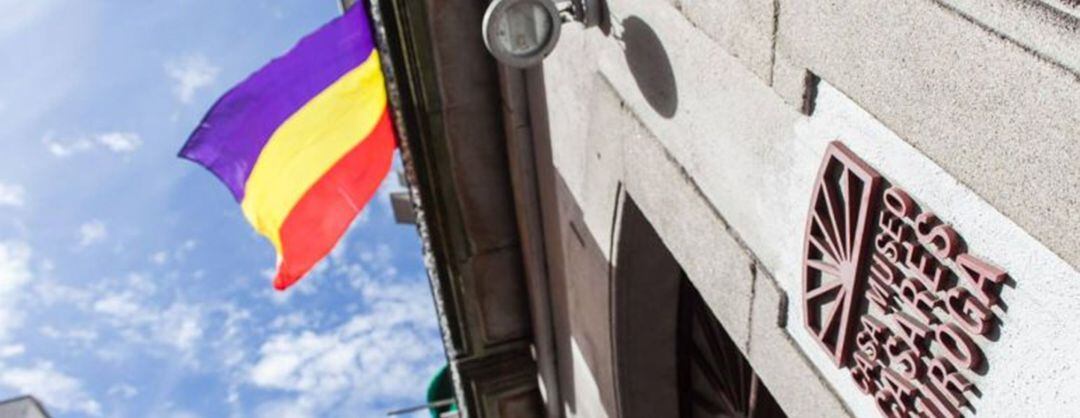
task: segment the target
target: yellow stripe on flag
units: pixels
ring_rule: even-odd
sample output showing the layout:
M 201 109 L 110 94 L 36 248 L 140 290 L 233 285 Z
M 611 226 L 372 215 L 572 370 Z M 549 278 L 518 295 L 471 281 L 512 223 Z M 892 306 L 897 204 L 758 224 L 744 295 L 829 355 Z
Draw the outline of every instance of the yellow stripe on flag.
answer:
M 280 229 L 290 211 L 303 196 L 335 163 L 372 133 L 386 106 L 386 93 L 378 55 L 374 50 L 365 62 L 345 75 L 319 94 L 278 127 L 261 152 L 246 183 L 242 208 L 246 217 L 253 227 L 272 242 L 278 254 L 282 254 Z

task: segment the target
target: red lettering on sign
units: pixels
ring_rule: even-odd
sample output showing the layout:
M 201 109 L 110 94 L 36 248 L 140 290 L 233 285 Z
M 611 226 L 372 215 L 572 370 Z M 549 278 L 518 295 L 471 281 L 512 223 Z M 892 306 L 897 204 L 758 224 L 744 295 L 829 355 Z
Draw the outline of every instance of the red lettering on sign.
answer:
M 915 401 L 915 408 L 916 415 L 923 417 L 946 418 L 959 418 L 961 415 L 959 409 L 950 403 L 940 391 L 933 386 L 928 384 L 923 384 L 918 390 L 918 395 Z
M 954 288 L 948 292 L 947 300 L 946 304 L 951 317 L 968 332 L 977 335 L 984 335 L 989 331 L 994 315 L 992 311 L 977 300 L 966 289 L 960 288 Z
M 907 240 L 911 230 L 898 215 L 888 212 L 882 212 L 880 216 L 879 225 L 884 235 L 890 238 L 894 242 L 903 242 Z
M 913 199 L 904 191 L 897 187 L 890 187 L 885 192 L 883 197 L 886 208 L 895 216 L 902 219 L 911 219 L 915 211 L 915 204 Z
M 1006 273 L 1002 270 L 987 263 L 976 257 L 969 254 L 962 254 L 957 257 L 956 262 L 961 270 L 962 276 L 974 287 L 973 291 L 977 298 L 987 306 L 997 306 L 1001 286 L 1005 280 Z
M 915 224 L 915 230 L 918 237 L 918 241 L 925 246 L 933 248 L 934 255 L 940 259 L 952 259 L 959 251 L 961 246 L 959 236 L 951 226 L 941 223 L 937 216 L 931 212 L 926 212 L 916 217 Z M 942 290 L 940 287 L 933 290 L 938 291 Z
M 888 186 L 878 173 L 836 141 L 829 148 L 819 173 L 807 222 L 807 236 L 804 266 L 804 305 L 807 328 L 840 367 L 847 367 L 860 390 L 872 396 L 882 414 L 889 417 L 960 417 L 975 393 L 974 372 L 987 362 L 981 345 L 992 343 L 986 338 L 1002 314 L 1000 295 L 1008 276 L 1004 270 L 970 253 L 961 234 L 932 211 L 923 210 L 912 196 L 897 186 Z
M 923 283 L 926 287 L 935 291 L 939 291 L 944 288 L 949 274 L 948 270 L 942 267 L 938 261 L 922 247 L 917 243 L 909 242 L 905 242 L 901 244 L 907 256 L 904 262 L 904 266 L 912 272 L 913 276 Z
M 878 406 L 882 413 L 890 417 L 907 417 L 913 412 L 915 392 L 915 386 L 900 374 L 886 367 L 882 367 L 880 371 L 881 381 L 881 389 L 876 397 L 878 401 Z
M 878 366 L 876 362 L 866 355 L 861 352 L 857 352 L 853 354 L 853 365 L 851 369 L 852 376 L 861 391 L 867 394 L 872 394 L 878 391 Z
M 900 297 L 911 310 L 918 315 L 924 322 L 931 323 L 938 322 L 933 312 L 934 308 L 942 305 L 942 302 L 936 298 L 932 292 L 926 290 L 922 283 L 914 278 L 908 278 L 903 281 L 900 290 Z
M 983 358 L 981 349 L 974 344 L 970 337 L 954 324 L 950 323 L 936 328 L 936 340 L 942 347 L 946 357 L 959 367 L 971 370 L 979 366 Z
M 929 383 L 932 385 L 949 400 L 952 406 L 959 408 L 967 404 L 967 400 L 964 396 L 964 392 L 969 391 L 972 387 L 971 383 L 956 370 L 952 363 L 945 359 L 940 358 L 932 361 L 929 367 Z
M 870 289 L 867 296 L 873 304 L 883 311 L 891 312 L 892 308 L 889 302 L 893 295 L 893 293 L 888 284 L 876 276 L 871 275 L 869 282 L 870 284 Z
M 924 324 L 904 313 L 899 313 L 892 316 L 897 326 L 898 334 L 919 356 L 927 356 L 929 343 L 933 337 L 932 330 L 928 325 Z

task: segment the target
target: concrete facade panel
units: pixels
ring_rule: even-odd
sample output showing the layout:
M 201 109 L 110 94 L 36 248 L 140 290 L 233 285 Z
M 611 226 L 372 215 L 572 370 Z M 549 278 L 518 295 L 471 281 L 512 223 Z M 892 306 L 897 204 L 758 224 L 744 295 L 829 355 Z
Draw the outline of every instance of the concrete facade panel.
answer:
M 440 35 L 432 39 L 438 72 L 449 81 L 439 83 L 440 91 L 442 119 L 445 123 L 442 134 L 451 157 L 453 181 L 460 196 L 460 206 L 464 227 L 468 233 L 471 254 L 480 253 L 516 244 L 517 228 L 509 179 L 505 174 L 508 169 L 506 161 L 507 149 L 505 145 L 500 104 L 501 99 L 498 85 L 491 81 L 497 79 L 496 67 L 487 52 L 470 38 L 474 33 L 455 29 L 462 27 L 480 27 L 483 9 L 455 1 L 428 1 L 434 32 Z
M 553 163 L 575 197 L 580 197 L 584 182 L 586 165 L 588 161 L 586 149 L 589 140 L 588 133 L 591 98 L 595 82 L 598 78 L 595 60 L 587 60 L 577 59 L 593 48 L 589 44 L 596 42 L 595 37 L 585 36 L 587 32 L 577 25 L 564 25 L 562 35 L 555 53 L 567 57 L 573 65 L 544 66 L 544 76 L 548 81 L 559 85 L 546 89 L 546 99 L 549 104 L 550 136 Z
M 749 338 L 749 323 L 752 294 L 752 259 L 729 234 L 727 226 L 661 146 L 647 131 L 641 128 L 636 135 L 626 137 L 626 165 L 633 168 L 625 173 L 626 192 L 638 205 L 722 325 L 735 343 L 745 352 Z M 629 114 L 626 123 L 637 124 Z
M 792 417 L 840 417 L 852 416 L 827 383 L 814 370 L 802 350 L 786 331 L 788 309 L 800 309 L 796 301 L 794 306 L 768 272 L 759 269 L 755 274 L 751 337 L 748 357 L 766 386 L 782 406 L 786 414 Z M 760 367 L 765 364 L 799 365 L 795 367 Z
M 529 336 L 527 303 L 517 278 L 522 276 L 519 250 L 515 247 L 509 247 L 501 250 L 473 257 L 472 262 L 467 265 L 470 270 L 468 275 L 475 294 L 476 312 L 480 317 L 478 322 L 485 345 L 493 345 Z
M 1069 323 L 1070 313 L 1080 310 L 1080 273 L 1075 268 L 1077 209 L 1070 196 L 1076 196 L 1077 116 L 1060 109 L 1075 109 L 1080 92 L 1074 77 L 1057 65 L 1042 61 L 933 2 L 781 2 L 781 48 L 785 77 L 805 77 L 804 67 L 822 76 L 813 117 L 798 113 L 799 83 L 786 81 L 783 93 L 768 87 L 756 73 L 666 1 L 626 0 L 611 4 L 615 16 L 635 16 L 650 28 L 665 60 L 644 69 L 628 57 L 630 46 L 596 31 L 567 30 L 563 41 L 544 65 L 556 168 L 578 185 L 572 195 L 584 200 L 586 177 L 607 176 L 590 170 L 587 140 L 605 148 L 617 137 L 585 138 L 585 133 L 619 132 L 623 148 L 621 181 L 732 336 L 750 351 L 751 360 L 770 387 L 792 376 L 817 376 L 821 386 L 776 396 L 784 407 L 803 408 L 806 401 L 831 393 L 855 416 L 877 416 L 872 400 L 857 390 L 846 370 L 838 369 L 803 327 L 801 265 L 807 212 L 818 166 L 829 141 L 840 140 L 888 179 L 946 220 L 968 241 L 970 251 L 1005 268 L 1016 282 L 1001 294 L 1008 305 L 998 342 L 982 342 L 990 369 L 974 379 L 982 392 L 974 406 L 983 416 L 1017 416 L 1036 411 L 1062 415 L 1080 405 L 1062 391 L 1080 386 L 1070 341 L 1080 340 L 1080 330 Z M 775 279 L 777 288 L 756 287 L 750 266 L 756 262 Z M 834 416 L 838 406 L 819 401 L 803 412 L 809 416 Z M 785 327 L 775 326 L 780 292 L 791 302 Z M 595 106 L 614 106 L 615 101 L 592 96 L 616 95 L 619 109 L 599 109 Z M 673 93 L 675 106 L 655 100 Z M 778 352 L 759 352 L 775 345 Z
M 1080 73 L 1080 49 L 1075 47 L 1080 40 L 1080 7 L 1076 4 L 1066 5 L 1070 0 L 936 0 L 941 4 L 979 25 L 1012 41 L 1045 59 L 1057 63 L 1075 73 Z
M 1034 237 L 890 130 L 836 89 L 824 84 L 819 94 L 819 113 L 796 129 L 803 141 L 823 144 L 839 136 L 856 153 L 894 183 L 902 187 L 918 200 L 918 204 L 946 219 L 968 244 L 968 251 L 993 262 L 1008 271 L 1015 284 L 1003 288 L 1001 297 L 1008 309 L 998 313 L 1002 329 L 994 342 L 979 340 L 989 366 L 986 373 L 972 378 L 983 394 L 972 402 L 980 416 L 1014 416 L 1036 411 L 1047 416 L 1063 416 L 1080 407 L 1080 400 L 1062 395 L 1071 388 L 1080 387 L 1080 371 L 1063 365 L 1075 363 L 1075 354 L 1067 341 L 1080 340 L 1080 330 L 1071 322 L 1071 312 L 1080 311 L 1080 273 L 1043 245 Z
M 973 24 L 968 16 L 934 1 L 916 0 L 885 2 L 863 0 L 815 2 L 782 0 L 776 53 L 810 70 L 845 93 L 893 130 L 1034 235 L 1074 266 L 1080 266 L 1080 250 L 1074 239 L 1080 232 L 1080 174 L 1076 162 L 1080 155 L 1080 114 L 1060 110 L 1080 108 L 1080 79 L 1077 74 L 1037 56 L 1021 44 L 1002 35 L 1034 30 L 990 19 L 1006 27 L 998 34 L 990 27 Z M 959 0 L 948 3 L 985 17 L 1001 1 L 978 6 Z M 1077 51 L 1073 42 L 1067 52 L 1052 50 L 1066 40 L 1044 44 L 1057 57 L 1070 62 Z M 1024 43 L 1054 35 L 1050 30 Z M 1077 37 L 1074 29 L 1068 39 Z
M 731 230 L 668 150 L 647 130 L 630 110 L 622 108 L 622 101 L 610 103 L 618 108 L 590 107 L 593 114 L 589 123 L 605 123 L 609 132 L 618 132 L 623 154 L 621 179 L 626 192 L 639 206 L 728 332 L 743 350 L 749 350 L 752 317 L 750 307 L 754 300 L 753 258 L 732 234 Z M 802 382 L 802 393 L 825 394 L 834 397 L 832 402 L 817 401 L 794 407 L 810 416 L 835 416 L 834 411 L 843 410 L 823 381 L 815 377 L 819 386 L 811 387 Z M 793 366 L 791 362 L 752 361 L 764 374 L 766 370 L 776 380 L 778 375 L 817 376 L 811 364 L 797 356 L 802 366 Z M 596 87 L 591 96 L 602 97 L 612 95 L 604 90 L 615 89 L 604 80 L 590 84 Z M 784 342 L 789 348 L 781 353 L 797 353 L 798 348 L 788 338 Z M 765 333 L 766 341 L 776 341 L 775 334 L 784 332 L 777 328 L 773 334 Z M 590 137 L 600 143 L 617 139 Z M 579 349 L 583 358 L 589 358 L 588 349 Z M 775 324 L 776 311 L 772 311 L 769 319 Z M 558 117 L 560 111 L 552 110 L 553 116 Z M 564 163 L 556 160 L 556 166 Z
M 621 100 L 615 92 L 606 86 L 602 80 L 594 80 L 592 85 L 597 87 L 589 99 L 590 113 L 586 139 L 583 144 L 585 159 L 583 177 L 579 180 L 580 188 L 575 195 L 583 211 L 584 222 L 601 247 L 601 251 L 608 260 L 612 259 L 612 238 L 615 226 L 613 222 L 619 195 L 619 185 L 624 168 L 623 143 L 625 137 L 633 134 L 635 125 L 624 123 Z M 599 79 L 598 74 L 592 77 Z
M 562 238 L 556 265 L 550 268 L 550 282 L 556 340 L 561 396 L 570 416 L 601 416 L 592 414 L 582 415 L 579 409 L 587 411 L 615 411 L 614 379 L 612 356 L 610 305 L 610 263 L 601 250 L 605 244 L 599 243 L 585 225 L 580 207 L 576 204 L 568 186 L 560 178 L 556 187 L 559 210 L 557 234 Z
M 763 80 L 771 80 L 772 48 L 775 9 L 773 0 L 679 0 L 677 6 L 687 18 Z
M 590 367 L 575 340 L 572 340 L 570 363 L 562 367 L 563 371 L 568 371 L 573 384 L 569 386 L 575 389 L 574 402 L 568 402 L 564 411 L 567 418 L 605 418 L 617 416 L 613 413 L 609 413 L 603 406 L 601 391 L 598 383 L 590 372 Z
M 48 414 L 43 409 L 41 405 L 36 399 L 29 396 L 25 396 L 18 398 L 5 400 L 0 403 L 0 418 L 47 418 Z

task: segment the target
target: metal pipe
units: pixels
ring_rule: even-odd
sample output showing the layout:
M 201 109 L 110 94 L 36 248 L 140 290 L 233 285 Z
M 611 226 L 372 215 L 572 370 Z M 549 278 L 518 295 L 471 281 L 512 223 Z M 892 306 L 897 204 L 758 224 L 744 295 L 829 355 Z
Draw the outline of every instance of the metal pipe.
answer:
M 391 416 L 400 415 L 421 410 L 438 408 L 452 405 L 456 402 L 454 398 L 449 398 L 422 405 L 413 406 L 388 412 L 386 416 Z

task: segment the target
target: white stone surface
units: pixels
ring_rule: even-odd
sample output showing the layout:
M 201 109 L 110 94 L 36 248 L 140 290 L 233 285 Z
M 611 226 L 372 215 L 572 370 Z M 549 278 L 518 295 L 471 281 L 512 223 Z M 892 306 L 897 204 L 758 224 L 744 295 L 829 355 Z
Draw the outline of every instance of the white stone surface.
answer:
M 744 65 L 766 82 L 771 79 L 772 40 L 775 6 L 774 0 L 679 0 L 679 8 L 686 17 L 719 44 L 723 46 L 730 54 L 740 59 Z
M 747 355 L 750 338 L 750 317 L 753 294 L 752 258 L 731 235 L 728 227 L 675 163 L 669 160 L 665 149 L 653 136 L 643 129 L 639 133 L 627 137 L 624 144 L 627 169 L 623 175 L 626 192 L 638 205 L 666 246 L 732 339 L 743 352 Z M 624 120 L 633 125 L 637 124 L 632 115 L 627 115 Z
M 921 207 L 935 212 L 965 238 L 970 252 L 995 263 L 1007 270 L 1016 282 L 1016 288 L 1004 287 L 1001 298 L 1010 308 L 1000 318 L 1003 324 L 999 341 L 993 343 L 977 338 L 985 353 L 989 368 L 987 376 L 972 379 L 984 394 L 973 402 L 980 416 L 1012 417 L 1038 412 L 1038 416 L 1068 416 L 1080 409 L 1080 398 L 1074 396 L 1080 388 L 1080 352 L 1075 350 L 1075 342 L 1080 340 L 1080 328 L 1072 318 L 1080 309 L 1080 273 L 999 212 L 864 112 L 842 94 L 828 85 L 820 90 L 818 116 L 795 126 L 796 135 L 806 142 L 821 144 L 838 137 L 882 174 L 907 191 L 918 200 Z
M 778 327 L 781 301 L 784 290 L 777 286 L 774 279 L 766 272 L 758 271 L 754 286 L 753 320 L 750 352 L 748 356 L 756 371 L 771 393 L 783 407 L 789 417 L 811 417 L 834 418 L 850 416 L 841 401 L 830 391 L 830 385 L 820 383 L 821 377 L 809 363 L 802 349 L 792 342 L 790 335 L 782 328 Z M 780 367 L 763 367 L 759 365 L 776 365 Z M 792 309 L 798 307 L 787 306 Z
M 648 136 L 660 146 L 749 249 L 773 275 L 791 302 L 787 331 L 848 406 L 857 416 L 878 416 L 870 398 L 857 391 L 847 372 L 836 368 L 803 328 L 800 268 L 805 222 L 814 178 L 827 143 L 838 138 L 890 180 L 910 192 L 923 208 L 935 211 L 963 235 L 972 252 L 1007 269 L 1018 285 L 1003 290 L 1002 298 L 1008 306 L 999 342 L 983 345 L 990 366 L 988 375 L 975 379 L 983 394 L 975 403 L 980 416 L 1066 416 L 1080 409 L 1080 397 L 1073 396 L 1080 386 L 1080 353 L 1072 348 L 1080 338 L 1080 329 L 1069 317 L 1080 310 L 1080 273 L 1024 230 L 833 87 L 822 84 L 814 117 L 801 116 L 750 70 L 665 1 L 623 0 L 610 4 L 617 16 L 638 16 L 655 31 L 666 52 L 678 94 L 675 112 L 667 116 L 653 107 L 626 61 L 625 44 L 615 37 L 568 27 L 558 48 L 545 65 L 555 165 L 580 200 L 584 198 L 588 177 L 602 175 L 589 169 L 589 133 L 603 132 L 603 123 L 627 123 L 617 118 L 592 120 L 599 106 L 614 106 L 611 100 L 594 101 L 600 89 L 612 88 L 624 106 L 651 135 L 630 137 L 627 144 Z M 671 199 L 665 211 L 645 210 L 655 226 L 689 221 L 686 216 L 700 213 L 701 202 Z M 645 164 L 630 157 L 634 151 L 626 149 L 624 173 L 643 186 L 654 175 L 653 187 L 661 188 L 672 181 L 650 169 L 660 156 L 653 152 Z M 669 248 L 696 247 L 701 260 L 716 256 L 714 248 L 699 243 L 700 234 L 672 227 L 657 227 Z M 743 296 L 737 293 L 726 296 L 714 293 L 710 305 L 728 304 Z M 597 222 L 590 222 L 588 230 L 599 238 L 611 232 Z M 626 132 L 624 126 L 609 126 L 610 131 Z M 783 364 L 754 365 L 758 367 L 789 367 Z
M 1025 47 L 1038 52 L 1045 57 L 1068 68 L 1074 72 L 1080 72 L 1080 48 L 1075 47 L 1080 40 L 1080 31 L 1077 31 L 1076 20 L 1080 15 L 1080 6 L 1065 6 L 1060 3 L 1072 0 L 1036 0 L 1026 1 L 1004 0 L 935 0 L 990 28 L 1011 40 Z M 1055 3 L 1061 6 L 1055 7 Z
M 608 416 L 604 409 L 600 396 L 600 392 L 596 382 L 593 378 L 587 363 L 575 339 L 571 339 L 572 363 L 573 385 L 575 392 L 575 401 L 573 410 L 569 406 L 564 410 L 567 418 L 607 418 Z
M 1037 0 L 850 0 L 828 1 L 781 0 L 776 55 L 813 72 L 854 99 L 857 103 L 1024 228 L 1075 267 L 1080 267 L 1080 248 L 1075 237 L 1080 234 L 1080 114 L 1062 109 L 1080 109 L 1080 74 L 1066 66 L 1077 61 L 1080 27 L 1074 17 L 1060 17 L 1055 21 L 1039 16 Z M 1063 21 L 1068 35 L 1061 34 Z

